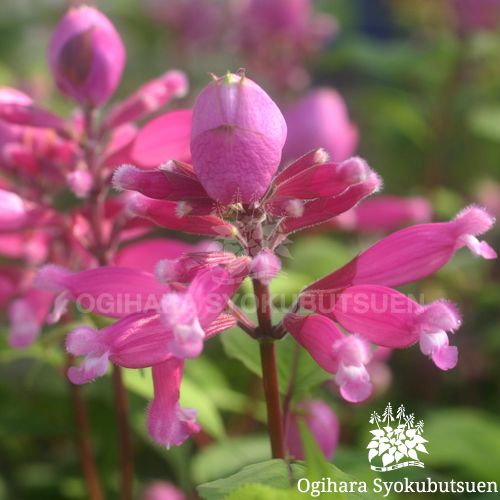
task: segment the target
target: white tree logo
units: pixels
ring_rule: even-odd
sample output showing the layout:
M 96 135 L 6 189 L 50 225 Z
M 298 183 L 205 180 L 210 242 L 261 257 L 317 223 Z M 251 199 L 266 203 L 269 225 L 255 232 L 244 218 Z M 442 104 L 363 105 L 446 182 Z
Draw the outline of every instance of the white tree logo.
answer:
M 376 424 L 377 428 L 370 431 L 373 436 L 367 447 L 369 460 L 371 469 L 375 471 L 384 472 L 409 466 L 424 467 L 424 463 L 419 460 L 418 452 L 428 453 L 424 443 L 429 442 L 422 437 L 424 423 L 421 419 L 415 424 L 415 414 L 406 415 L 404 406 L 400 405 L 394 418 L 391 403 L 388 403 L 381 417 L 377 412 L 373 412 L 369 420 L 370 424 Z M 372 464 L 372 461 L 381 462 L 381 465 Z

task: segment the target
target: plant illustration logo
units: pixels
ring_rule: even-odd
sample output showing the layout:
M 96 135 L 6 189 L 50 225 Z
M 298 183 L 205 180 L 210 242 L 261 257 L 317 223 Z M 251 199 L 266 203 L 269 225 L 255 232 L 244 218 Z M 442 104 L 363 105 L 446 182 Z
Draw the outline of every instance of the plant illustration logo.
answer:
M 372 413 L 369 422 L 377 427 L 370 431 L 373 437 L 367 446 L 370 468 L 375 471 L 383 472 L 411 466 L 424 468 L 424 464 L 419 458 L 419 453 L 428 453 L 424 443 L 428 442 L 423 436 L 424 422 L 420 419 L 415 425 L 415 417 L 413 413 L 407 415 L 404 406 L 400 405 L 394 418 L 392 404 L 388 403 L 381 417 L 376 411 Z

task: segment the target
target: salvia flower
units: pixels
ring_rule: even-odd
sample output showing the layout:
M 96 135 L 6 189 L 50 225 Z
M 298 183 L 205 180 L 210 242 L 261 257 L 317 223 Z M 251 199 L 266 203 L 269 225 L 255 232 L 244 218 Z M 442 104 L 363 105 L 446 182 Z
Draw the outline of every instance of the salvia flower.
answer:
M 108 18 L 94 8 L 83 5 L 69 10 L 59 23 L 51 39 L 49 50 L 49 63 L 59 89 L 65 94 L 84 105 L 91 106 L 101 105 L 111 97 L 120 82 L 125 62 L 125 51 L 121 38 Z
M 336 374 L 336 381 L 344 398 L 351 401 L 360 401 L 367 398 L 371 391 L 368 372 L 364 367 L 370 358 L 369 353 L 360 342 L 391 348 L 403 348 L 419 343 L 422 353 L 429 356 L 440 370 L 449 370 L 457 364 L 458 352 L 456 346 L 450 346 L 448 334 L 457 330 L 462 321 L 457 307 L 445 300 L 439 300 L 427 305 L 421 305 L 400 292 L 389 287 L 403 285 L 430 275 L 446 264 L 458 249 L 468 247 L 473 253 L 486 259 L 496 258 L 496 253 L 486 242 L 478 240 L 477 236 L 490 229 L 495 220 L 481 208 L 473 206 L 465 209 L 449 222 L 416 225 L 394 233 L 375 244 L 338 270 L 307 287 L 300 295 L 299 305 L 322 315 L 300 316 L 294 314 L 286 317 L 284 325 L 323 368 Z M 336 324 L 350 332 L 349 343 L 334 341 L 340 334 Z M 333 356 L 331 346 L 336 345 Z M 342 368 L 336 356 L 340 356 Z
M 371 358 L 369 343 L 360 337 L 356 336 L 345 336 L 332 320 L 320 315 L 301 316 L 290 313 L 285 319 L 284 325 L 298 343 L 304 347 L 324 370 L 336 374 L 336 382 L 340 389 L 342 396 L 350 402 L 359 402 L 365 400 L 371 393 L 372 387 L 366 366 Z
M 331 225 L 347 231 L 374 232 L 385 232 L 398 229 L 407 224 L 414 224 L 431 222 L 432 216 L 432 207 L 427 199 L 420 197 L 402 197 L 387 195 L 380 195 L 367 200 L 353 209 L 341 215 L 334 220 Z
M 30 210 L 40 210 L 58 230 L 70 228 L 69 245 L 78 257 L 77 264 L 61 256 L 55 265 L 43 266 L 34 282 L 40 288 L 57 295 L 51 319 L 59 318 L 70 303 L 116 321 L 99 330 L 84 325 L 69 333 L 66 350 L 80 360 L 67 372 L 71 381 L 81 385 L 105 374 L 109 363 L 132 369 L 153 368 L 154 399 L 148 413 L 148 432 L 154 440 L 164 446 L 178 445 L 199 429 L 194 410 L 179 407 L 179 393 L 184 361 L 200 355 L 207 340 L 237 324 L 254 338 L 262 339 L 263 350 L 289 332 L 323 369 L 333 374 L 342 398 L 355 403 L 368 399 L 373 389 L 369 367 L 376 347 L 405 348 L 415 344 L 441 369 L 448 370 L 457 364 L 457 348 L 450 344 L 449 335 L 459 328 L 461 320 L 457 308 L 443 299 L 423 306 L 393 288 L 431 275 L 448 262 L 457 250 L 466 246 L 476 255 L 489 259 L 496 257 L 495 250 L 477 237 L 492 227 L 493 217 L 476 206 L 466 208 L 450 222 L 418 225 L 398 231 L 374 244 L 344 266 L 306 287 L 281 323 L 273 326 L 268 283 L 280 273 L 279 246 L 292 233 L 335 220 L 381 188 L 382 180 L 365 160 L 345 154 L 331 160 L 324 148 L 315 149 L 282 165 L 282 153 L 288 130 L 280 110 L 262 88 L 242 74 L 216 78 L 200 93 L 193 111 L 181 110 L 155 119 L 138 133 L 135 121 L 164 105 L 171 97 L 182 94 L 185 85 L 179 75 L 170 73 L 141 87 L 98 124 L 96 140 L 105 153 L 103 159 L 92 163 L 87 141 L 73 141 L 72 136 L 88 139 L 92 132 L 79 115 L 67 124 L 70 134 L 51 128 L 76 158 L 66 161 L 60 172 L 65 184 L 71 179 L 74 194 L 90 197 L 68 217 L 38 201 L 50 199 L 48 186 L 36 200 L 21 197 L 30 227 Z M 231 242 L 239 248 L 233 252 L 218 247 L 189 249 L 184 255 L 172 255 L 151 241 L 126 252 L 131 239 L 147 236 L 154 225 Z M 66 40 L 66 28 L 55 37 L 64 49 L 52 50 L 65 78 L 79 78 L 93 70 L 93 57 L 76 59 L 81 66 L 67 66 L 73 59 L 65 57 L 79 51 L 92 55 L 94 30 L 81 32 L 69 22 L 72 39 Z M 105 71 L 101 70 L 106 92 L 94 82 L 91 93 L 82 78 L 81 88 L 63 87 L 86 108 L 102 103 L 112 91 Z M 251 277 L 257 300 L 257 326 L 230 300 L 246 277 Z M 112 167 L 124 163 L 114 174 L 113 185 L 121 191 L 119 197 L 106 199 L 96 215 L 94 203 L 106 197 Z M 27 156 L 23 164 L 26 172 L 37 171 L 37 155 Z M 173 147 L 161 148 L 175 129 L 182 129 Z M 7 301 L 12 293 L 8 273 L 3 273 Z M 93 179 L 89 190 L 86 184 L 80 170 L 88 172 Z M 325 454 L 332 453 L 333 436 L 324 447 Z M 318 435 L 322 424 L 311 423 L 312 433 Z M 24 312 L 19 305 L 12 315 L 18 317 Z M 27 126 L 34 127 L 35 117 L 26 112 L 31 121 Z M 191 141 L 186 148 L 186 130 L 190 132 Z M 57 239 L 59 246 L 69 244 L 65 239 Z M 26 337 L 35 329 L 31 321 Z M 10 184 L 0 189 L 11 192 Z
M 104 267 L 79 273 L 72 273 L 53 266 L 43 267 L 37 278 L 37 286 L 56 292 L 62 292 L 64 301 L 72 300 L 83 304 L 82 296 L 94 306 L 95 313 L 120 319 L 99 331 L 87 326 L 79 327 L 70 333 L 67 340 L 67 349 L 72 355 L 84 358 L 80 365 L 69 369 L 68 376 L 73 383 L 82 384 L 104 375 L 107 371 L 109 362 L 128 368 L 153 368 L 153 376 L 155 383 L 155 399 L 150 409 L 148 424 L 152 438 L 167 447 L 173 444 L 178 445 L 191 433 L 198 429 L 193 411 L 178 408 L 178 388 L 172 389 L 171 383 L 161 379 L 166 370 L 180 380 L 183 359 L 195 357 L 199 355 L 207 339 L 235 325 L 237 321 L 232 316 L 224 313 L 227 303 L 248 273 L 248 262 L 245 270 L 228 266 L 204 266 L 194 277 L 188 287 L 174 282 L 171 287 L 158 283 L 152 274 L 139 270 L 115 267 Z M 101 297 L 107 297 L 106 303 L 99 302 Z
M 182 444 L 191 434 L 198 432 L 200 428 L 195 419 L 196 411 L 192 409 L 181 408 L 179 404 L 179 390 L 182 377 L 183 361 L 175 358 L 153 366 L 152 370 L 154 389 L 154 398 L 148 410 L 148 431 L 151 437 L 158 443 L 168 448 Z

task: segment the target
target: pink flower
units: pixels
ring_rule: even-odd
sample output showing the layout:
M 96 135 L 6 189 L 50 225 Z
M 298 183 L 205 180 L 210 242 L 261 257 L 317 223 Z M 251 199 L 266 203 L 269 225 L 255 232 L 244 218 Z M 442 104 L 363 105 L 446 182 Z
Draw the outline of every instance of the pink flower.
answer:
M 229 300 L 245 276 L 237 276 L 220 267 L 212 267 L 201 271 L 194 278 L 188 288 L 177 291 L 170 291 L 164 285 L 159 292 L 149 281 L 149 274 L 123 268 L 100 268 L 92 271 L 86 271 L 71 279 L 66 277 L 66 283 L 72 291 L 75 300 L 75 289 L 85 280 L 85 290 L 91 290 L 98 300 L 99 294 L 114 297 L 119 289 L 126 291 L 128 287 L 134 287 L 144 295 L 148 291 L 155 294 L 148 302 L 142 302 L 140 294 L 135 296 L 134 309 L 130 307 L 119 314 L 122 319 L 98 332 L 87 327 L 78 328 L 68 336 L 67 350 L 75 356 L 86 356 L 80 368 L 71 367 L 69 377 L 75 383 L 84 383 L 104 374 L 109 360 L 118 365 L 130 368 L 146 368 L 174 357 L 189 358 L 199 356 L 206 338 L 234 325 L 234 319 L 221 315 Z M 97 313 L 118 316 L 118 311 L 105 309 L 101 306 Z M 45 278 L 45 284 L 49 273 L 45 268 L 38 278 L 38 283 Z M 138 288 L 142 279 L 143 287 Z
M 67 305 L 68 301 L 76 301 L 79 307 L 85 310 L 109 317 L 118 318 L 137 312 L 145 312 L 151 310 L 158 310 L 161 298 L 168 290 L 168 287 L 157 282 L 153 274 L 129 268 L 113 267 L 103 267 L 75 273 L 56 265 L 47 265 L 40 270 L 34 281 L 34 286 L 39 289 L 54 292 L 60 294 L 56 300 L 53 320 L 57 321 Z
M 387 231 L 397 229 L 406 224 L 411 223 L 415 224 L 429 222 L 432 217 L 432 208 L 429 202 L 425 198 L 417 197 L 412 197 L 406 198 L 386 195 L 382 195 L 366 200 L 357 206 L 352 210 L 348 211 L 336 218 L 332 225 L 345 230 L 366 232 Z
M 228 222 L 214 215 L 210 214 L 211 209 L 207 208 L 208 215 L 190 215 L 189 211 L 184 202 L 177 202 L 151 199 L 137 193 L 129 198 L 127 207 L 130 214 L 134 216 L 145 218 L 160 226 L 189 233 L 220 237 L 233 237 L 237 232 L 236 228 Z
M 296 218 L 296 223 L 301 221 L 302 216 L 312 214 L 311 208 L 316 206 L 325 211 L 328 204 L 341 200 L 343 195 L 357 190 L 349 191 L 352 187 L 363 185 L 370 190 L 378 188 L 380 181 L 374 174 L 365 161 L 360 158 L 351 158 L 338 164 L 326 163 L 313 163 L 293 174 L 288 170 L 295 170 L 295 164 L 281 172 L 274 180 L 274 188 L 267 199 L 265 205 L 267 211 L 276 215 L 290 216 Z M 318 213 L 320 219 L 331 218 L 327 210 L 323 215 Z M 317 203 L 307 203 L 315 199 Z
M 419 342 L 421 351 L 432 358 L 437 367 L 443 370 L 451 369 L 456 365 L 458 357 L 457 348 L 449 345 L 448 332 L 454 332 L 461 324 L 460 314 L 454 305 L 442 300 L 436 301 L 428 305 L 421 305 L 397 291 L 386 287 L 400 285 L 415 281 L 435 272 L 449 261 L 457 249 L 466 246 L 474 253 L 488 259 L 494 258 L 497 254 L 486 242 L 478 241 L 477 236 L 487 231 L 493 224 L 493 218 L 483 210 L 476 207 L 468 207 L 461 212 L 451 222 L 418 225 L 396 232 L 380 241 L 338 270 L 307 287 L 301 294 L 299 304 L 303 307 L 320 313 L 339 323 L 344 329 L 378 346 L 393 348 L 405 348 Z M 331 364 L 331 359 L 319 350 L 331 343 L 332 332 L 320 339 L 319 333 L 311 334 L 307 338 L 302 334 L 303 324 L 314 321 L 321 327 L 326 320 L 310 319 L 318 316 L 309 316 L 302 320 L 288 319 L 285 325 L 311 353 L 321 366 L 329 371 L 336 372 L 336 366 Z M 335 378 L 341 388 L 341 392 L 346 399 L 359 397 L 359 392 L 349 393 L 341 387 L 352 387 L 348 381 L 354 381 L 355 386 L 365 382 L 367 375 L 358 368 L 348 368 Z M 331 323 L 328 331 L 334 331 Z
M 311 399 L 300 401 L 295 404 L 293 408 L 286 416 L 285 431 L 285 438 L 288 451 L 296 460 L 304 460 L 305 458 L 299 426 L 300 420 L 305 423 L 324 455 L 328 461 L 332 460 L 338 442 L 340 430 L 339 422 L 337 417 L 330 407 L 324 401 Z
M 172 338 L 166 343 L 173 355 L 179 358 L 191 358 L 196 357 L 202 352 L 205 335 L 204 328 L 208 327 L 221 313 L 232 295 L 241 283 L 241 279 L 234 278 L 226 271 L 217 266 L 198 273 L 185 293 L 171 292 L 164 295 L 162 299 L 160 317 L 167 328 L 172 334 Z
M 83 5 L 71 8 L 64 16 L 58 25 L 51 39 L 49 50 L 49 63 L 59 89 L 65 94 L 84 105 L 95 106 L 101 105 L 109 99 L 117 87 L 120 81 L 125 62 L 125 50 L 120 37 L 107 17 L 94 8 Z
M 91 174 L 86 170 L 76 170 L 68 175 L 67 179 L 69 187 L 76 197 L 84 199 L 87 197 L 92 187 L 93 182 L 93 178 Z
M 185 201 L 191 199 L 207 199 L 208 195 L 198 180 L 190 165 L 176 161 L 170 161 L 154 170 L 145 170 L 137 168 L 131 165 L 123 165 L 116 170 L 113 176 L 113 184 L 115 188 L 120 190 L 133 189 L 148 197 L 155 199 L 162 199 L 174 201 Z
M 144 491 L 141 497 L 141 500 L 185 500 L 185 495 L 178 489 L 174 485 L 164 481 L 155 481 L 148 485 L 148 486 Z
M 340 94 L 332 89 L 324 88 L 311 91 L 302 99 L 285 110 L 284 114 L 288 129 L 287 139 L 283 153 L 284 161 L 290 161 L 312 150 L 323 147 L 335 162 L 345 160 L 355 152 L 358 141 L 358 131 L 356 126 L 351 123 L 346 105 Z
M 174 357 L 170 347 L 174 343 L 173 332 L 167 328 L 158 312 L 150 311 L 130 314 L 99 331 L 86 326 L 76 328 L 68 336 L 66 345 L 67 351 L 75 356 L 83 356 L 83 360 L 79 367 L 71 367 L 68 372 L 68 377 L 74 384 L 83 384 L 102 376 L 106 373 L 109 361 L 125 368 L 147 368 L 170 359 Z M 204 334 L 206 339 L 210 338 L 224 330 L 234 326 L 235 320 L 229 315 L 221 314 L 209 325 L 204 327 Z
M 336 382 L 344 399 L 351 402 L 360 402 L 368 398 L 372 391 L 372 386 L 366 366 L 370 362 L 371 355 L 368 342 L 358 336 L 347 336 L 342 333 L 332 320 L 320 315 L 302 316 L 288 313 L 284 322 L 285 326 L 299 344 L 306 349 L 317 363 L 328 372 L 336 374 Z
M 179 404 L 179 392 L 184 362 L 175 358 L 153 366 L 154 399 L 148 410 L 148 432 L 154 441 L 168 448 L 182 444 L 190 435 L 199 432 L 200 428 L 195 419 L 196 410 L 181 408 Z
M 419 280 L 435 272 L 447 263 L 459 248 L 468 247 L 473 253 L 486 259 L 496 258 L 496 253 L 485 241 L 479 241 L 477 237 L 490 229 L 495 221 L 486 211 L 474 206 L 462 210 L 451 222 L 415 225 L 396 232 L 381 240 L 357 256 L 350 262 L 333 273 L 307 287 L 305 295 L 309 293 L 321 293 L 321 290 L 328 291 L 338 290 L 355 284 L 376 284 L 388 286 L 397 286 Z
M 120 249 L 115 259 L 115 264 L 120 267 L 134 268 L 148 272 L 154 272 L 158 261 L 165 258 L 172 259 L 180 258 L 183 254 L 192 251 L 202 251 L 211 248 L 212 242 L 204 242 L 194 245 L 178 240 L 163 238 L 151 238 L 129 244 Z
M 170 70 L 160 77 L 150 81 L 143 85 L 125 100 L 119 103 L 112 109 L 107 117 L 105 126 L 108 128 L 115 128 L 127 122 L 136 121 L 148 115 L 157 111 L 166 104 L 173 98 L 180 98 L 185 96 L 188 91 L 188 83 L 186 75 L 182 72 L 177 70 Z
M 40 333 L 42 327 L 46 320 L 53 299 L 52 295 L 38 290 L 31 289 L 23 296 L 10 303 L 8 310 L 8 316 L 10 324 L 9 331 L 9 346 L 16 348 L 22 348 L 29 347 L 36 340 Z
M 24 201 L 16 193 L 0 189 L 0 225 L 3 230 L 14 230 L 20 228 L 26 220 L 27 216 L 27 210 Z
M 293 183 L 299 179 L 303 181 L 302 193 L 297 199 L 304 201 L 302 209 L 286 215 L 280 223 L 279 229 L 281 233 L 288 234 L 332 220 L 337 216 L 356 206 L 364 198 L 378 191 L 381 186 L 381 179 L 361 158 L 351 158 L 339 164 L 322 165 L 320 170 L 316 165 L 286 180 L 285 183 Z M 314 179 L 315 175 L 328 180 L 328 184 L 322 187 L 313 183 L 310 190 L 308 187 L 310 178 Z M 279 175 L 274 183 L 279 184 L 281 175 L 285 175 L 288 169 L 294 170 L 296 165 L 292 164 Z M 274 211 L 273 202 L 273 196 L 272 192 L 269 198 L 270 211 Z M 315 199 L 310 200 L 314 195 Z
M 145 168 L 155 167 L 171 159 L 187 162 L 191 162 L 191 154 L 190 145 L 192 122 L 192 110 L 188 109 L 182 109 L 169 112 L 148 122 L 141 130 L 134 141 L 130 153 L 130 161 L 139 166 Z
M 337 321 L 347 330 L 358 334 L 376 345 L 393 348 L 405 348 L 419 342 L 422 353 L 430 356 L 438 368 L 445 370 L 453 368 L 457 362 L 458 352 L 456 347 L 450 346 L 446 332 L 453 332 L 461 325 L 461 317 L 456 307 L 447 301 L 439 300 L 425 306 L 419 304 L 398 291 L 376 285 L 360 285 L 347 288 L 338 295 L 336 303 L 330 314 Z
M 277 106 L 260 87 L 244 75 L 229 74 L 216 79 L 203 90 L 198 97 L 193 112 L 193 123 L 191 145 L 194 169 L 201 183 L 212 198 L 221 203 L 228 204 L 238 202 L 249 203 L 259 200 L 268 188 L 281 160 L 281 153 L 286 137 L 286 124 Z
M 157 262 L 155 272 L 156 276 L 160 282 L 167 283 L 175 282 L 184 283 L 190 283 L 200 271 L 218 266 L 222 266 L 228 270 L 235 279 L 243 279 L 249 272 L 250 262 L 250 258 L 246 256 L 237 257 L 231 252 L 214 251 L 210 251 L 188 252 L 176 259 L 164 259 Z
M 452 1 L 456 11 L 459 28 L 465 31 L 471 31 L 494 30 L 499 27 L 500 19 L 500 0 L 450 0 Z
M 65 131 L 65 124 L 64 120 L 55 114 L 36 106 L 28 95 L 16 89 L 8 87 L 0 87 L 0 119 L 10 124 L 22 125 L 39 128 L 52 128 L 59 131 Z M 11 127 L 9 132 L 18 139 L 21 129 Z M 3 130 L 2 135 L 7 131 Z

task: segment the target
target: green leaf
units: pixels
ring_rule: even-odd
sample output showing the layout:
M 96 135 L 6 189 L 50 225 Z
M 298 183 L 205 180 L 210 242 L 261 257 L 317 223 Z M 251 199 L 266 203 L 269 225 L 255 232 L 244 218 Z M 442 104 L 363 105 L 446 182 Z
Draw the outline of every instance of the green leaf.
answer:
M 185 376 L 203 390 L 206 394 L 213 402 L 218 409 L 238 413 L 242 413 L 248 411 L 249 400 L 248 396 L 232 389 L 216 364 L 207 358 L 200 357 L 193 361 L 188 361 L 185 366 Z M 262 412 L 266 409 L 262 407 L 259 411 Z
M 331 478 L 335 483 L 344 482 L 348 482 L 356 481 L 356 479 L 342 471 L 332 464 L 327 461 L 312 434 L 304 421 L 299 421 L 299 428 L 305 455 L 306 473 L 307 477 L 311 482 L 315 481 L 319 481 L 325 478 Z M 376 495 L 372 493 L 341 493 L 340 491 L 333 496 L 341 500 L 351 499 L 356 500 L 364 500 L 376 498 Z M 333 493 L 319 495 L 323 497 L 331 497 Z
M 298 239 L 293 246 L 293 258 L 290 262 L 290 267 L 295 270 L 309 277 L 309 281 L 303 284 L 305 285 L 332 272 L 337 268 L 349 261 L 352 256 L 352 251 L 347 247 L 341 243 L 331 238 L 323 236 L 310 236 Z
M 271 460 L 243 467 L 240 471 L 226 478 L 202 484 L 197 487 L 198 494 L 206 500 L 216 500 L 224 498 L 233 491 L 244 485 L 257 483 L 271 486 L 275 488 L 289 489 L 293 482 L 304 476 L 304 467 L 300 464 L 294 464 L 288 465 L 285 461 L 278 459 Z
M 328 477 L 331 473 L 331 466 L 327 461 L 312 434 L 304 421 L 301 419 L 299 422 L 299 428 L 301 440 L 306 460 L 306 466 L 307 476 L 309 480 L 314 481 L 319 480 L 323 477 Z M 337 479 L 337 477 L 332 477 L 332 479 Z
M 259 347 L 258 342 L 250 337 L 244 332 L 238 328 L 233 328 L 220 337 L 226 355 L 242 362 L 247 369 L 260 377 L 262 376 L 260 360 Z
M 298 355 L 293 383 L 294 387 L 294 394 L 306 392 L 329 379 L 331 375 L 319 367 L 304 349 L 300 348 L 290 335 L 276 342 L 277 363 L 280 391 L 283 395 L 287 391 L 292 375 L 292 368 L 294 364 L 294 357 Z M 260 362 L 259 343 L 238 329 L 234 329 L 221 337 L 222 344 L 227 355 L 239 360 L 252 372 L 261 377 L 262 375 Z
M 487 106 L 475 108 L 469 115 L 469 125 L 472 131 L 478 135 L 491 140 L 498 142 L 500 141 L 500 106 L 496 105 L 487 105 Z
M 189 408 L 195 408 L 197 411 L 197 419 L 204 430 L 217 439 L 222 439 L 225 435 L 223 420 L 215 405 L 207 393 L 186 376 L 182 379 L 180 405 Z M 127 389 L 148 400 L 152 400 L 154 395 L 152 379 L 150 370 L 124 370 L 124 383 Z
M 437 411 L 429 415 L 425 420 L 424 436 L 430 441 L 426 445 L 429 452 L 425 457 L 426 466 L 449 468 L 455 468 L 463 472 L 464 479 L 490 481 L 498 479 L 498 459 L 500 455 L 500 425 L 497 420 L 486 414 L 475 410 L 465 409 L 452 409 Z
M 198 484 L 228 476 L 235 473 L 245 466 L 270 459 L 270 450 L 269 437 L 266 435 L 251 435 L 253 436 L 238 437 L 220 441 L 203 448 L 193 459 L 191 465 L 191 469 L 193 481 Z
M 332 378 L 332 375 L 322 369 L 303 348 L 298 345 L 291 335 L 289 335 L 276 343 L 278 375 L 280 391 L 283 395 L 287 392 L 290 382 L 292 382 L 292 393 L 295 397 L 308 392 L 313 388 Z

